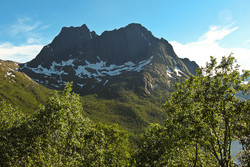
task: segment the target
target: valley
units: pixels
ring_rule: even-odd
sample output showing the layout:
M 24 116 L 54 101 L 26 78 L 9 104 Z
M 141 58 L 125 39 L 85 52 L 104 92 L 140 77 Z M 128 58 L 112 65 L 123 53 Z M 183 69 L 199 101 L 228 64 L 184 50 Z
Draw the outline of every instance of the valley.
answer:
M 5 166 L 10 166 L 18 164 L 33 166 L 48 164 L 52 166 L 109 166 L 161 166 L 165 165 L 192 166 L 196 164 L 213 166 L 234 164 L 231 155 L 231 141 L 237 139 L 244 143 L 250 142 L 244 137 L 248 134 L 247 126 L 249 111 L 249 95 L 244 93 L 249 93 L 249 83 L 245 83 L 249 75 L 249 70 L 240 75 L 238 69 L 234 69 L 235 58 L 231 54 L 227 57 L 223 57 L 221 63 L 217 64 L 216 59 L 211 56 L 211 62 L 201 69 L 195 62 L 185 58 L 178 58 L 171 44 L 167 40 L 157 38 L 148 30 L 140 24 L 133 23 L 124 27 L 110 31 L 106 31 L 99 35 L 89 29 L 85 24 L 80 27 L 64 27 L 51 43 L 43 47 L 39 54 L 31 61 L 24 63 L 0 60 L 0 99 L 1 123 L 0 140 L 1 153 L 0 161 Z M 246 143 L 245 149 L 249 148 Z

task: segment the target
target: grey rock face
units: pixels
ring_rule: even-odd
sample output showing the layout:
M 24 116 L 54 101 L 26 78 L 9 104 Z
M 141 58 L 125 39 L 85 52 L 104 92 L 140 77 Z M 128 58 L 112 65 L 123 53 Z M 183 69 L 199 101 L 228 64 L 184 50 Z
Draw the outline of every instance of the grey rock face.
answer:
M 168 89 L 175 83 L 180 81 L 192 74 L 197 65 L 195 62 L 191 62 L 184 59 L 179 59 L 175 53 L 172 46 L 164 39 L 159 39 L 153 36 L 153 34 L 140 24 L 133 23 L 117 30 L 103 32 L 100 36 L 93 31 L 91 32 L 85 24 L 80 27 L 64 27 L 51 43 L 45 46 L 37 56 L 33 60 L 22 65 L 19 70 L 24 72 L 38 82 L 50 88 L 62 89 L 65 83 L 69 81 L 73 81 L 75 91 L 81 94 L 86 94 L 100 92 L 110 92 L 122 89 L 128 89 L 136 92 L 142 91 L 148 94 L 157 89 Z
M 190 72 L 191 74 L 196 75 L 196 70 L 200 67 L 195 63 L 197 62 L 191 61 L 187 58 L 182 58 L 184 59 L 181 59 L 186 66 Z

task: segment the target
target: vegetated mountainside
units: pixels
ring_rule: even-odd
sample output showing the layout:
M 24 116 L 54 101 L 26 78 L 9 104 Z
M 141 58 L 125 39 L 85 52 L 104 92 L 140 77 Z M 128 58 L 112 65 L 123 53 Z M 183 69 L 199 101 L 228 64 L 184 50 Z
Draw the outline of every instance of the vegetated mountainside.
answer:
M 195 72 L 194 69 L 198 67 L 196 63 L 191 63 L 186 58 L 184 62 L 175 54 L 172 46 L 164 39 L 159 39 L 153 36 L 151 32 L 141 25 L 133 23 L 117 30 L 103 32 L 101 35 L 97 35 L 94 31 L 90 32 L 86 25 L 79 27 L 64 27 L 51 43 L 45 46 L 37 56 L 33 60 L 22 65 L 19 70 L 25 73 L 33 79 L 49 88 L 58 89 L 62 89 L 65 83 L 69 81 L 73 81 L 74 91 L 82 95 L 92 94 L 95 93 L 106 98 L 116 98 L 120 91 L 127 90 L 131 90 L 139 95 L 146 95 L 153 94 L 159 90 L 172 90 L 175 83 L 182 81 Z M 192 72 L 188 71 L 192 68 Z
M 6 61 L 0 60 L 0 100 L 6 100 L 10 103 L 11 103 L 15 106 L 19 107 L 23 112 L 27 113 L 31 113 L 35 111 L 39 106 L 40 104 L 45 102 L 50 93 L 54 92 L 53 91 L 39 84 L 33 80 L 24 73 L 18 71 L 19 65 L 18 63 L 10 61 Z
M 96 122 L 103 122 L 107 124 L 111 124 L 116 123 L 123 129 L 134 134 L 142 132 L 143 129 L 151 123 L 158 123 L 163 122 L 164 118 L 165 118 L 162 110 L 160 107 L 163 101 L 159 101 L 154 98 L 146 98 L 137 96 L 134 92 L 130 91 L 120 91 L 119 94 L 119 98 L 115 99 L 107 99 L 100 97 L 96 94 L 93 94 L 82 96 L 81 99 L 83 106 L 83 110 L 86 116 L 87 117 Z M 0 60 L 0 100 L 6 100 L 10 103 L 15 107 L 17 107 L 27 114 L 31 114 L 38 108 L 40 104 L 44 104 L 48 97 L 55 93 L 55 90 L 49 89 L 45 87 L 33 80 L 23 72 L 17 71 L 19 64 L 15 62 L 9 61 L 4 61 Z M 167 92 L 158 96 L 163 98 L 161 99 L 166 99 L 168 94 Z
M 117 30 L 103 32 L 101 35 L 97 35 L 94 31 L 90 32 L 86 25 L 79 27 L 64 27 L 59 34 L 50 44 L 46 45 L 36 57 L 31 61 L 23 64 L 19 64 L 12 62 L 2 62 L 7 67 L 1 66 L 2 70 L 1 92 L 1 96 L 16 105 L 20 105 L 23 111 L 28 112 L 33 112 L 38 105 L 44 101 L 51 90 L 45 88 L 45 87 L 59 90 L 63 89 L 65 83 L 73 81 L 73 91 L 82 95 L 83 109 L 87 116 L 96 121 L 101 121 L 107 123 L 118 123 L 122 128 L 135 133 L 140 131 L 151 123 L 158 123 L 163 121 L 165 117 L 160 107 L 167 99 L 169 95 L 174 89 L 175 83 L 183 81 L 193 73 L 189 71 L 192 65 L 189 60 L 183 61 L 176 55 L 171 45 L 164 39 L 159 39 L 153 36 L 151 32 L 139 24 L 134 23 Z
M 73 81 L 73 91 L 82 95 L 83 108 L 87 116 L 96 121 L 102 121 L 106 123 L 118 123 L 121 127 L 134 133 L 138 132 L 151 123 L 158 123 L 163 121 L 165 117 L 160 107 L 167 99 L 169 95 L 174 89 L 175 84 L 184 80 L 194 73 L 188 70 L 198 68 L 196 63 L 188 60 L 182 61 L 175 53 L 172 46 L 164 39 L 159 39 L 153 36 L 153 34 L 140 24 L 133 23 L 122 28 L 111 31 L 105 31 L 101 35 L 97 35 L 94 31 L 91 32 L 85 24 L 80 27 L 64 27 L 51 43 L 45 46 L 37 56 L 29 62 L 20 65 L 19 71 L 23 72 L 39 83 L 49 88 L 60 90 L 63 89 L 65 83 Z
M 81 100 L 83 105 L 83 109 L 86 113 L 87 117 L 96 122 L 101 122 L 105 123 L 110 124 L 116 123 L 123 129 L 134 134 L 139 134 L 148 126 L 152 123 L 163 123 L 166 117 L 164 112 L 161 107 L 163 103 L 159 98 L 152 97 L 144 98 L 137 95 L 131 91 L 123 91 L 119 93 L 119 98 L 113 99 L 106 99 L 95 94 L 88 95 L 82 96 Z M 160 96 L 164 99 L 168 99 L 166 98 L 169 97 L 169 93 L 167 92 Z

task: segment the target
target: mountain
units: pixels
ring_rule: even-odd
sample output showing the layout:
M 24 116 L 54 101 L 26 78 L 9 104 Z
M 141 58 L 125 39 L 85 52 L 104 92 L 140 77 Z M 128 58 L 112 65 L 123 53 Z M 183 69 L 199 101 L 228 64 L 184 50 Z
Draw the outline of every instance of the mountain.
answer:
M 61 31 L 50 44 L 44 46 L 40 53 L 31 61 L 20 65 L 19 71 L 23 72 L 39 83 L 49 88 L 58 89 L 62 89 L 66 82 L 73 81 L 73 85 L 74 91 L 82 95 L 92 94 L 95 93 L 107 97 L 117 97 L 118 93 L 124 90 L 130 90 L 140 95 L 147 95 L 154 94 L 160 90 L 172 90 L 174 84 L 183 80 L 195 72 L 198 66 L 195 62 L 191 62 L 186 59 L 180 59 L 175 53 L 170 43 L 163 38 L 159 39 L 153 36 L 153 34 L 140 24 L 133 23 L 122 28 L 111 31 L 104 31 L 101 35 L 97 35 L 94 31 L 90 31 L 85 24 L 80 27 L 63 27 Z
M 64 27 L 51 43 L 45 46 L 35 58 L 29 62 L 23 64 L 19 64 L 19 72 L 24 73 L 38 83 L 48 88 L 60 90 L 64 88 L 64 83 L 73 81 L 73 91 L 80 94 L 85 114 L 93 120 L 97 122 L 101 121 L 105 123 L 118 123 L 120 127 L 134 134 L 142 132 L 145 127 L 152 123 L 162 123 L 165 119 L 165 114 L 161 107 L 174 89 L 174 84 L 184 80 L 195 72 L 197 64 L 186 59 L 180 59 L 175 53 L 173 48 L 169 42 L 163 38 L 159 39 L 153 36 L 153 34 L 140 24 L 133 23 L 124 27 L 110 31 L 105 31 L 101 35 L 97 35 L 94 31 L 90 31 L 86 25 L 79 27 Z
M 181 59 L 188 69 L 191 74 L 196 75 L 196 71 L 199 67 L 196 63 L 195 61 L 191 61 L 187 58 L 181 58 Z
M 138 96 L 132 91 L 120 91 L 119 94 L 119 98 L 113 99 L 107 99 L 99 97 L 95 94 L 86 95 L 81 97 L 81 101 L 83 106 L 84 114 L 92 120 L 96 122 L 102 122 L 106 124 L 110 124 L 117 123 L 123 129 L 134 134 L 136 134 L 140 132 L 151 123 L 159 123 L 164 121 L 164 115 L 162 110 L 160 107 L 163 102 L 156 99 L 142 98 Z M 33 80 L 23 72 L 18 71 L 20 64 L 15 62 L 10 61 L 6 61 L 0 60 L 0 110 L 1 112 L 3 101 L 7 101 L 7 104 L 11 104 L 13 108 L 16 107 L 26 114 L 31 114 L 38 109 L 41 104 L 45 104 L 48 98 L 56 92 L 59 93 L 61 92 L 59 91 L 52 90 L 45 87 Z M 165 100 L 168 94 L 163 94 L 165 95 L 160 97 Z M 151 101 L 155 100 L 155 102 Z

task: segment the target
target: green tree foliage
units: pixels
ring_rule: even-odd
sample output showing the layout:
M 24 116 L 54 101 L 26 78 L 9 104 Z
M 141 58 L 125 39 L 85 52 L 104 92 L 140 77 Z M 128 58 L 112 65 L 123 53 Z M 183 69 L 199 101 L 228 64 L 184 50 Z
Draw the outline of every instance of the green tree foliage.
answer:
M 14 107 L 4 100 L 3 99 L 0 103 L 0 166 L 7 166 L 5 162 L 7 156 L 9 159 L 13 159 L 16 157 L 10 157 L 12 156 L 8 142 L 12 142 L 10 138 L 11 137 L 14 135 L 8 130 L 13 129 L 15 129 L 16 126 L 20 126 L 20 125 L 25 119 L 24 115 L 19 110 L 19 109 Z
M 45 106 L 29 117 L 18 124 L 14 124 L 5 128 L 1 128 L 1 158 L 0 156 L 1 166 L 118 166 L 127 166 L 129 158 L 127 137 L 125 133 L 119 130 L 117 126 L 109 126 L 101 124 L 95 124 L 83 116 L 82 106 L 78 95 L 71 93 L 71 84 L 66 84 L 64 91 L 60 94 L 56 94 L 48 100 Z
M 246 134 L 249 129 L 249 106 L 248 102 L 237 99 L 236 94 L 239 92 L 245 92 L 249 93 L 250 84 L 243 84 L 243 82 L 249 75 L 249 71 L 244 71 L 241 76 L 237 65 L 235 66 L 236 59 L 231 55 L 228 57 L 223 57 L 220 64 L 218 66 L 215 58 L 211 57 L 211 62 L 207 64 L 206 68 L 197 69 L 197 76 L 192 76 L 183 83 L 177 85 L 177 90 L 166 103 L 164 106 L 166 109 L 168 116 L 167 123 L 174 125 L 174 128 L 179 129 L 179 135 L 190 143 L 196 143 L 198 151 L 201 149 L 214 157 L 217 162 L 217 164 L 223 167 L 229 166 L 233 166 L 233 159 L 231 153 L 231 144 L 232 140 L 238 140 Z M 199 154 L 195 154 L 194 166 L 198 162 Z
M 229 166 L 234 166 L 233 158 L 231 154 L 231 142 L 234 140 L 239 140 L 249 135 L 249 101 L 245 101 L 239 100 L 236 96 L 237 92 L 245 93 L 249 93 L 249 85 L 243 84 L 243 82 L 249 75 L 249 71 L 245 71 L 240 75 L 237 64 L 235 67 L 235 59 L 231 55 L 228 57 L 223 57 L 221 62 L 218 66 L 215 58 L 211 57 L 211 63 L 207 63 L 206 68 L 200 68 L 197 72 L 197 76 L 192 76 L 184 82 L 176 85 L 176 90 L 162 108 L 166 108 L 167 118 L 164 125 L 154 124 L 150 126 L 142 137 L 137 150 L 134 152 L 132 162 L 137 166 L 220 166 L 224 167 Z M 246 153 L 243 158 L 246 158 Z
M 240 162 L 242 167 L 246 167 L 250 166 L 250 135 L 249 135 L 250 133 L 248 132 L 248 135 L 245 136 L 240 139 L 240 141 L 242 145 L 242 149 L 237 155 L 237 157 Z
M 4 100 L 0 101 L 0 119 L 1 117 L 0 122 L 0 129 L 5 129 L 9 128 L 15 124 L 15 123 L 20 122 L 21 119 L 24 118 L 24 114 L 23 113 L 19 111 L 19 109 L 14 107 L 8 103 Z
M 138 149 L 132 154 L 131 164 L 135 166 L 147 166 L 149 167 L 154 166 L 158 167 L 167 166 L 182 166 L 184 167 L 195 166 L 194 163 L 197 166 L 210 166 L 208 167 L 216 166 L 215 159 L 208 154 L 208 153 L 201 149 L 196 149 L 200 146 L 195 142 L 190 141 L 192 140 L 187 140 L 187 136 L 185 136 L 179 128 L 177 128 L 173 122 L 162 125 L 156 124 L 152 124 L 142 136 L 138 145 Z M 196 154 L 200 155 L 195 160 Z

